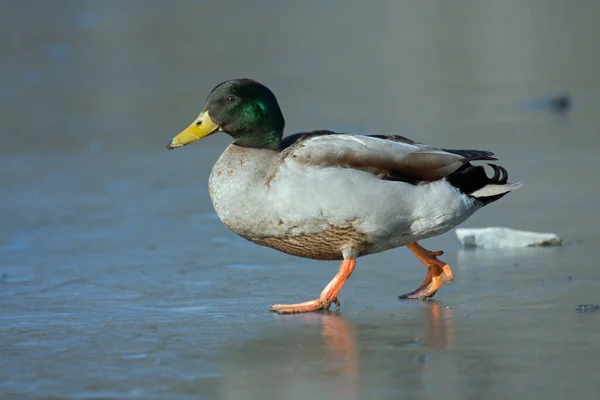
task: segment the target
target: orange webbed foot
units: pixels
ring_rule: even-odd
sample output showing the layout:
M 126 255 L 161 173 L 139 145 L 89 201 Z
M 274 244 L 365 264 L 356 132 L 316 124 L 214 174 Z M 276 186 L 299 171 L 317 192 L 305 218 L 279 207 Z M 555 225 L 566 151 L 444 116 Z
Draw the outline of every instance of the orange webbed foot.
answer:
M 324 299 L 317 299 L 301 303 L 293 304 L 277 304 L 273 305 L 270 309 L 271 312 L 275 312 L 281 314 L 289 314 L 311 312 L 319 311 L 323 311 L 330 310 L 331 304 L 335 304 L 339 308 L 341 304 L 337 298 L 332 301 L 328 301 Z
M 441 287 L 453 281 L 453 274 L 450 266 L 437 258 L 444 253 L 441 251 L 430 251 L 425 249 L 415 242 L 408 245 L 407 246 L 417 257 L 422 262 L 429 268 L 425 279 L 421 285 L 415 291 L 400 295 L 399 298 L 404 299 L 418 299 L 423 300 L 428 298 L 432 298 Z
M 296 304 L 275 304 L 270 309 L 271 312 L 275 312 L 281 314 L 286 314 L 310 312 L 325 310 L 329 310 L 331 304 L 335 304 L 339 308 L 341 304 L 337 298 L 342 287 L 354 270 L 356 263 L 355 259 L 345 259 L 342 263 L 338 272 L 321 293 L 320 297 L 318 299 Z

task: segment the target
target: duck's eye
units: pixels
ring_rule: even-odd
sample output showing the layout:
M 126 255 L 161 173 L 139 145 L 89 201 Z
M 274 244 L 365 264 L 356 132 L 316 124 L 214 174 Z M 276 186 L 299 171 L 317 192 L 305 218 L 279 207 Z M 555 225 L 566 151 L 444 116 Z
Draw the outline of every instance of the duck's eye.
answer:
M 236 99 L 236 97 L 234 96 L 231 96 L 227 97 L 226 101 L 229 103 L 233 103 Z

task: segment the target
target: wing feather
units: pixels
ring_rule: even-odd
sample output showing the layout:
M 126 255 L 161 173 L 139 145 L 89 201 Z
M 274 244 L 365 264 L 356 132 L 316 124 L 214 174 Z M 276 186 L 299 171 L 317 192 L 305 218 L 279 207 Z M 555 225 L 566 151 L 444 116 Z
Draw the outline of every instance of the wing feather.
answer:
M 349 168 L 368 172 L 382 179 L 404 181 L 413 183 L 433 181 L 441 179 L 451 174 L 470 161 L 481 160 L 495 160 L 492 152 L 477 150 L 446 150 L 425 145 L 401 136 L 368 135 L 335 133 L 330 131 L 316 131 L 297 134 L 284 138 L 281 148 L 282 158 L 290 158 L 304 166 Z

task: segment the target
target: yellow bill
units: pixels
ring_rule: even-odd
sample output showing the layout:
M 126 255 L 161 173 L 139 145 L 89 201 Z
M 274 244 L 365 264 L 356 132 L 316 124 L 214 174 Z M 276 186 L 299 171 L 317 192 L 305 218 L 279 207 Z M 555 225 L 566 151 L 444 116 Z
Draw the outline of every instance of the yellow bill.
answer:
M 208 112 L 209 111 L 203 111 L 191 125 L 176 136 L 175 136 L 167 146 L 168 149 L 172 149 L 184 146 L 219 131 L 221 127 L 212 121 Z

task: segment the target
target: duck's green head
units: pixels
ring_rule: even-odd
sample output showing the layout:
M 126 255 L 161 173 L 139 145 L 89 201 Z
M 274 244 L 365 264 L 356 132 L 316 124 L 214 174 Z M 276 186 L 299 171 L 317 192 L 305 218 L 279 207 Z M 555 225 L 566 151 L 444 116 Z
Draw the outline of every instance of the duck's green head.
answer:
M 236 79 L 223 82 L 214 88 L 208 96 L 204 109 L 191 125 L 172 139 L 167 148 L 171 149 L 180 147 L 217 132 L 222 131 L 232 136 L 235 144 L 247 147 L 276 149 L 280 143 L 285 123 L 284 119 L 277 101 L 273 93 L 265 86 L 255 81 L 248 79 Z

